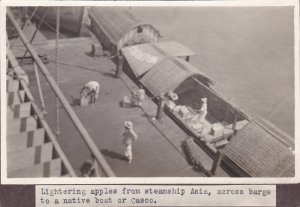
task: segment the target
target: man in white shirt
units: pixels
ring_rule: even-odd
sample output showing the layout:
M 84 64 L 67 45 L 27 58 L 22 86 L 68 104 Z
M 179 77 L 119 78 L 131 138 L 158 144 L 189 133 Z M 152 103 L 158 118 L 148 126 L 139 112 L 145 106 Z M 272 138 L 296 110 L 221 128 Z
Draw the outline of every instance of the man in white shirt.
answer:
M 202 104 L 200 109 L 198 110 L 199 114 L 199 119 L 200 121 L 204 121 L 206 119 L 207 111 L 207 97 L 206 99 L 205 97 L 201 99 Z
M 89 82 L 85 84 L 83 88 L 81 89 L 80 96 L 81 94 L 81 99 L 84 98 L 89 98 L 89 103 L 94 104 L 96 101 L 97 100 L 100 89 L 100 84 L 96 81 L 89 81 Z
M 128 164 L 130 164 L 131 163 L 133 158 L 132 151 L 132 143 L 138 139 L 138 135 L 136 133 L 133 129 L 133 123 L 131 121 L 127 121 L 124 123 L 125 129 L 125 130 L 121 135 L 124 137 L 123 142 L 126 148 L 125 149 L 125 156 L 128 160 Z
M 134 106 L 136 106 L 141 107 L 142 105 L 142 103 L 145 99 L 146 94 L 144 88 L 143 90 L 143 86 L 140 86 L 138 90 L 133 92 L 132 97 L 132 102 Z

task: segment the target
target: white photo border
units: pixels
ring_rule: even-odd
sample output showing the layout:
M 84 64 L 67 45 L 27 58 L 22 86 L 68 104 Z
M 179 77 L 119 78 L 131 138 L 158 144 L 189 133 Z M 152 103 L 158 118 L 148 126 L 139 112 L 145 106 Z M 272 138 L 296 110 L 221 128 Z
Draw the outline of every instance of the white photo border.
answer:
M 117 177 L 83 178 L 7 178 L 6 143 L 6 98 L 1 98 L 1 183 L 4 184 L 270 184 L 297 183 L 300 179 L 300 171 L 299 173 L 300 164 L 299 160 L 300 142 L 299 138 L 300 134 L 299 117 L 300 110 L 299 101 L 299 21 L 299 1 L 294 0 L 250 1 L 100 1 L 44 1 L 40 0 L 32 1 L 23 0 L 15 1 L 5 0 L 1 2 L 0 15 L 1 25 L 6 25 L 6 7 L 13 6 L 156 6 L 169 7 L 173 6 L 186 7 L 194 6 L 201 7 L 249 7 L 288 6 L 294 7 L 294 52 L 295 104 L 295 177 L 289 178 L 245 178 L 237 177 L 233 178 L 213 177 L 208 178 L 182 177 L 153 177 L 149 178 L 141 177 L 131 178 Z M 6 35 L 1 35 L 1 91 L 2 97 L 6 97 L 6 75 L 5 71 L 6 65 Z M 1 26 L 0 29 L 1 34 L 6 34 L 6 26 Z

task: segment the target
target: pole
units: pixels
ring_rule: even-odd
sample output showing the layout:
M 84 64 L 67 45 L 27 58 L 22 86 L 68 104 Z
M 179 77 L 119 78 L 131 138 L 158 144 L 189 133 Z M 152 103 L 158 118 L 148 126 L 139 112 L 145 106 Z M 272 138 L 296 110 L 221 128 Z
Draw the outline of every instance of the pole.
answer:
M 217 153 L 211 169 L 211 174 L 214 175 L 215 175 L 216 172 L 220 165 L 224 155 L 221 151 L 220 153 L 220 149 Z
M 165 98 L 163 92 L 161 95 L 160 93 L 158 106 L 157 110 L 156 119 L 159 120 L 161 119 L 164 108 L 164 100 Z
M 185 60 L 188 62 L 190 61 L 190 56 L 186 56 Z
M 56 28 L 56 37 L 55 58 L 55 77 L 56 83 L 59 87 L 59 73 L 58 69 L 59 51 L 58 44 L 59 38 L 60 20 L 60 7 L 57 7 Z M 60 133 L 60 127 L 59 110 L 59 100 L 57 96 L 56 97 L 56 135 L 57 137 Z
M 235 112 L 234 117 L 232 128 L 233 132 L 233 134 L 236 134 L 236 123 L 238 118 L 238 114 L 239 113 Z
M 87 146 L 93 154 L 97 160 L 98 163 L 101 167 L 106 175 L 111 177 L 115 177 L 114 173 L 92 139 L 79 119 L 76 114 L 73 110 L 68 101 L 64 95 L 61 90 L 57 85 L 55 81 L 52 77 L 40 58 L 32 46 L 31 46 L 26 37 L 15 20 L 9 8 L 7 10 L 7 16 L 10 20 L 15 28 L 20 37 L 21 40 L 27 48 L 30 53 L 37 64 L 54 92 L 59 98 L 59 99 L 70 118 L 83 139 L 83 140 Z
M 118 57 L 117 67 L 116 74 L 116 78 L 119 78 L 123 69 L 123 65 L 124 59 L 123 54 L 122 56 L 121 51 L 117 57 Z
M 34 63 L 34 68 L 37 81 L 38 90 L 41 104 L 42 108 L 43 115 L 44 114 L 46 114 L 44 99 L 43 96 L 44 98 L 42 90 L 39 76 L 37 66 L 35 62 Z

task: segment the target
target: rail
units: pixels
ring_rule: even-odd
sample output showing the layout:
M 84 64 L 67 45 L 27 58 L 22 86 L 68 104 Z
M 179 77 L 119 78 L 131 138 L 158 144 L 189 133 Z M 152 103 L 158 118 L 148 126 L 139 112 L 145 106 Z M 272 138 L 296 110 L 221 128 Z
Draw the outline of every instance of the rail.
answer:
M 99 165 L 107 177 L 115 177 L 115 175 L 111 168 L 101 153 L 83 125 L 76 114 L 73 110 L 68 101 L 48 71 L 46 67 L 41 60 L 35 50 L 31 45 L 19 26 L 9 8 L 7 11 L 7 16 L 10 21 L 15 28 L 20 38 L 24 45 L 27 49 L 43 74 L 45 78 L 48 82 L 53 91 L 60 101 L 63 107 L 83 139 L 83 140 L 89 149 L 96 159 Z

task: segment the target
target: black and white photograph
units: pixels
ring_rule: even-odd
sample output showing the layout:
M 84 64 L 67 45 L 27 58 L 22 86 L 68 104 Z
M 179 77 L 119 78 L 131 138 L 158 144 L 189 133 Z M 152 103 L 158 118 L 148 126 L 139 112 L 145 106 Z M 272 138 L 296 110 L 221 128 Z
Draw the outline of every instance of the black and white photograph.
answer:
M 6 60 L 6 70 L 2 70 L 2 80 L 3 84 L 2 97 L 6 112 L 2 113 L 2 126 L 1 147 L 1 178 L 8 182 L 28 178 L 33 184 L 35 178 L 58 178 L 62 179 L 79 178 L 83 180 L 111 177 L 132 178 L 165 178 L 184 183 L 186 177 L 191 182 L 206 178 L 208 182 L 220 178 L 232 178 L 235 183 L 241 178 L 263 178 L 260 183 L 273 178 L 286 179 L 290 182 L 297 177 L 295 161 L 299 146 L 296 115 L 299 97 L 298 70 L 299 42 L 295 25 L 295 4 L 239 5 L 230 4 L 208 5 L 195 3 L 164 6 L 154 4 L 146 6 L 132 2 L 132 4 L 74 5 L 53 4 L 49 5 L 6 5 L 6 23 L 3 48 L 6 53 L 1 55 L 2 62 Z

